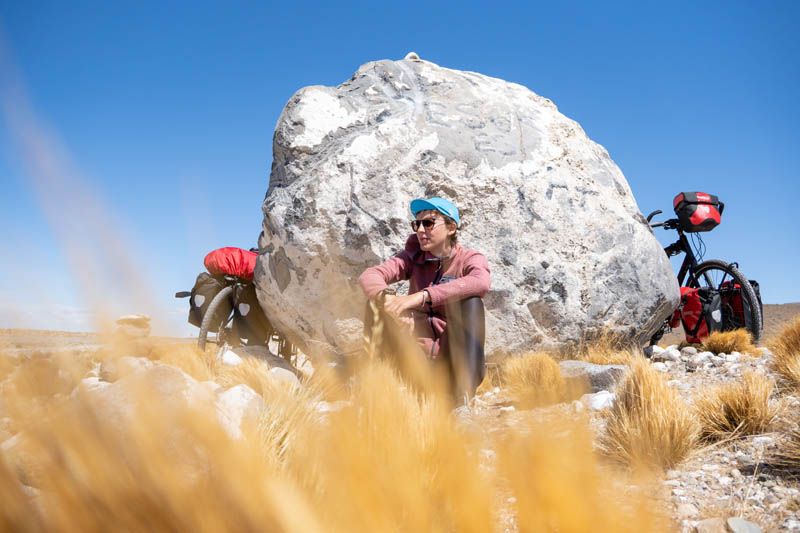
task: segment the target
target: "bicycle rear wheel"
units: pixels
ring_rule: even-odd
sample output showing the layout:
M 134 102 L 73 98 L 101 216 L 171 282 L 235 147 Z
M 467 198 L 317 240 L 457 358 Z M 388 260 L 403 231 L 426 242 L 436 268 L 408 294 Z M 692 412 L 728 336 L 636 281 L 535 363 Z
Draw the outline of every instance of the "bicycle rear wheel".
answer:
M 750 283 L 735 266 L 720 260 L 711 259 L 700 263 L 694 273 L 689 279 L 688 286 L 693 287 L 707 286 L 719 292 L 725 282 L 731 282 L 737 284 L 741 287 L 741 295 L 744 313 L 750 313 L 743 322 L 730 306 L 723 308 L 723 322 L 727 329 L 745 328 L 751 333 L 754 343 L 760 339 L 763 318 L 760 312 L 758 301 Z
M 198 338 L 198 346 L 201 350 L 205 350 L 209 331 L 216 326 L 218 338 L 222 335 L 222 331 L 232 311 L 229 301 L 229 299 L 233 291 L 233 286 L 227 286 L 222 289 L 214 298 L 207 309 L 202 321 Z

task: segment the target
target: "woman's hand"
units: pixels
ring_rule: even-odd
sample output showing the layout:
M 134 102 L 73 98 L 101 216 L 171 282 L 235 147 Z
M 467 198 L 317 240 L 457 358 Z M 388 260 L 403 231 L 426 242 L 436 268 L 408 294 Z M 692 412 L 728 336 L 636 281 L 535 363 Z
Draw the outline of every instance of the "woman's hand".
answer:
M 410 312 L 405 312 L 402 316 L 398 317 L 394 317 L 394 315 L 391 315 L 393 319 L 400 326 L 400 330 L 403 331 L 409 335 L 413 335 L 414 331 L 415 323 L 413 316 L 411 316 Z
M 412 309 L 418 309 L 423 306 L 425 291 L 421 291 L 419 292 L 405 296 L 397 296 L 388 294 L 385 296 L 384 307 L 385 311 L 398 318 L 406 312 Z

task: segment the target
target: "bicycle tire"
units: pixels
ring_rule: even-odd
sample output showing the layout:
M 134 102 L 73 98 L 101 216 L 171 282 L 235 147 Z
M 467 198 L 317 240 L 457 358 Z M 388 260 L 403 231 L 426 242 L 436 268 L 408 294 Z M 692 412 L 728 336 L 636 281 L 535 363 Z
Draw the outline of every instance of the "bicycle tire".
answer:
M 198 347 L 204 351 L 206 346 L 208 333 L 214 322 L 218 309 L 223 302 L 227 301 L 233 291 L 233 286 L 227 286 L 222 289 L 212 300 L 207 309 L 202 321 L 198 338 Z M 221 320 L 216 317 L 217 322 Z M 225 316 L 221 319 L 224 320 Z
M 746 277 L 733 265 L 720 260 L 712 259 L 700 263 L 686 285 L 693 287 L 709 286 L 719 291 L 721 285 L 724 281 L 731 280 L 740 285 L 742 293 L 742 298 L 747 300 L 750 310 L 751 327 L 746 329 L 751 333 L 754 344 L 760 339 L 763 320 L 755 293 Z M 715 275 L 715 271 L 721 273 Z

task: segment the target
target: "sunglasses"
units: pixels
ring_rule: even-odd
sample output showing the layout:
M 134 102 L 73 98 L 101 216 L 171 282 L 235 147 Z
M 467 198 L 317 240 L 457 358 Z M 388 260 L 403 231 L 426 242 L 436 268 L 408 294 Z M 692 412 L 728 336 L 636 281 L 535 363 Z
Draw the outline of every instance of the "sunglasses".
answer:
M 411 226 L 413 231 L 418 231 L 421 225 L 425 230 L 429 230 L 433 228 L 437 223 L 439 219 L 424 219 L 422 220 L 415 220 L 411 222 Z

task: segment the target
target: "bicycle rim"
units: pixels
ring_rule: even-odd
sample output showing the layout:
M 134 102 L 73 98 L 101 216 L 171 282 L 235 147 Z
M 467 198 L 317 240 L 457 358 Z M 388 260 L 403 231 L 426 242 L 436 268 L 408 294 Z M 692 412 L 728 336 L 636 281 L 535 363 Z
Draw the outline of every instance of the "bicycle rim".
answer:
M 232 314 L 230 309 L 221 316 L 224 313 L 219 313 L 223 304 L 227 302 L 233 290 L 230 286 L 222 289 L 214 298 L 208 308 L 201 324 L 200 331 L 198 338 L 198 347 L 203 351 L 209 339 L 207 338 L 212 325 L 218 325 L 217 330 L 217 339 L 212 339 L 212 341 L 219 340 L 221 335 L 224 335 L 225 325 L 230 321 Z

